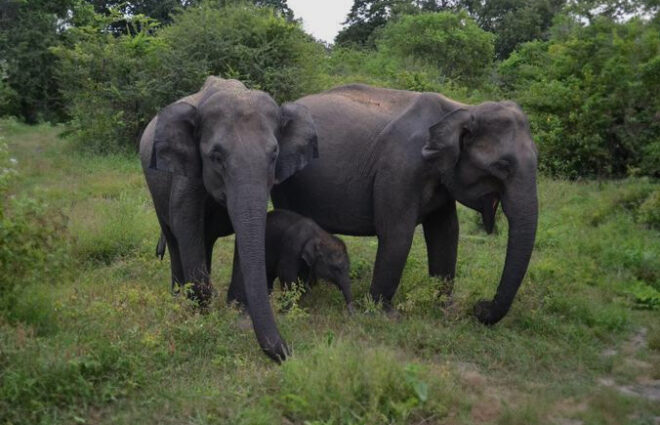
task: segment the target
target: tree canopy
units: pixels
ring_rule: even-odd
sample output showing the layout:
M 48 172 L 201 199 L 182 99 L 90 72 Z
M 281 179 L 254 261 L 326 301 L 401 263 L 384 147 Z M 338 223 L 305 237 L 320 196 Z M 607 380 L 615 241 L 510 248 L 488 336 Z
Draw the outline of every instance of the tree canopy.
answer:
M 660 42 L 659 0 L 355 0 L 334 46 L 324 46 L 305 33 L 285 0 L 139 0 L 126 2 L 93 0 L 10 0 L 0 3 L 0 115 L 13 115 L 30 123 L 44 120 L 66 122 L 69 134 L 79 148 L 97 152 L 131 151 L 147 121 L 163 106 L 198 89 L 208 74 L 240 79 L 249 86 L 269 92 L 279 103 L 342 84 L 359 82 L 407 90 L 439 92 L 468 103 L 507 98 L 519 102 L 528 116 L 540 153 L 540 165 L 546 174 L 566 177 L 643 175 L 660 176 L 659 66 Z

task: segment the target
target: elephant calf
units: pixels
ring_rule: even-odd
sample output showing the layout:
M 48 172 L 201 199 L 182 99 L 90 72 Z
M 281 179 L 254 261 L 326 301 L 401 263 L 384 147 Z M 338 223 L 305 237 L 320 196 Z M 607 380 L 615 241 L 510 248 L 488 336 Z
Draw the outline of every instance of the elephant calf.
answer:
M 307 286 L 321 279 L 335 284 L 343 294 L 349 311 L 353 311 L 349 274 L 349 260 L 345 244 L 338 238 L 328 233 L 312 220 L 293 212 L 285 210 L 275 210 L 268 213 L 266 231 L 266 271 L 269 291 L 272 291 L 274 281 L 277 276 L 285 288 L 292 282 L 301 281 Z M 240 270 L 235 266 L 233 272 L 233 279 L 239 278 Z

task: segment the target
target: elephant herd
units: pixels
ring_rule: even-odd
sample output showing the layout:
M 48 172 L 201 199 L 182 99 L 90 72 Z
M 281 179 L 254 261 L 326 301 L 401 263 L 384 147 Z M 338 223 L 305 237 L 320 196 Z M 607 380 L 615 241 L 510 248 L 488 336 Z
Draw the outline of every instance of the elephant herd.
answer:
M 260 348 L 274 360 L 283 361 L 290 353 L 277 328 L 268 294 L 276 275 L 282 281 L 320 277 L 335 281 L 351 307 L 346 248 L 341 241 L 328 233 L 378 237 L 378 246 L 370 292 L 389 311 L 409 252 L 416 225 L 422 224 L 427 249 L 429 274 L 451 282 L 455 274 L 459 228 L 455 201 L 481 213 L 486 230 L 492 231 L 496 210 L 500 203 L 509 225 L 506 259 L 495 297 L 475 304 L 474 313 L 483 324 L 495 324 L 507 313 L 528 267 L 535 240 L 538 211 L 536 181 L 537 153 L 524 112 L 513 102 L 487 102 L 473 106 L 457 102 L 435 93 L 422 93 L 355 85 L 342 86 L 279 106 L 266 92 L 248 89 L 240 81 L 209 77 L 200 91 L 166 106 L 146 127 L 140 143 L 141 162 L 171 260 L 172 286 L 191 283 L 190 296 L 204 305 L 214 293 L 209 279 L 213 246 L 217 238 L 236 233 L 233 271 L 227 299 L 247 307 Z M 267 215 L 269 197 L 277 210 Z

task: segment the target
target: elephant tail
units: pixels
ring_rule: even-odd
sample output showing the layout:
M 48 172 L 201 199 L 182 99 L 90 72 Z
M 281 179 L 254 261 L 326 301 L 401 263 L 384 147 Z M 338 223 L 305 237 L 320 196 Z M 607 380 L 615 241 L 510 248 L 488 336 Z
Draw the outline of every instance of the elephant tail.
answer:
M 163 232 L 161 232 L 156 248 L 156 255 L 161 261 L 164 257 L 166 246 L 167 245 L 165 236 Z

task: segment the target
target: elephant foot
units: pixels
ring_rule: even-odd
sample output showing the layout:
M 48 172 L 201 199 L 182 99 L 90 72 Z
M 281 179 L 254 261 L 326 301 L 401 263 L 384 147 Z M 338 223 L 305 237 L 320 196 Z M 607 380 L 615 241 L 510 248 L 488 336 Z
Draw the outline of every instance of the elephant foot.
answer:
M 195 283 L 188 294 L 188 296 L 190 299 L 197 302 L 200 307 L 205 308 L 209 306 L 210 302 L 214 295 L 215 291 L 211 283 Z
M 391 320 L 396 321 L 400 321 L 403 317 L 403 315 L 389 302 L 385 303 L 384 301 L 383 306 L 383 310 L 387 317 Z
M 474 309 L 474 314 L 481 323 L 485 325 L 493 325 L 500 321 L 503 318 L 507 311 L 506 310 L 502 311 L 502 308 L 493 301 L 487 300 L 482 300 L 475 304 Z
M 443 293 L 438 297 L 438 301 L 441 309 L 448 309 L 454 305 L 454 300 L 452 291 L 448 293 Z

